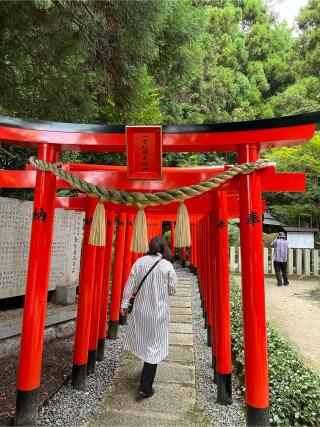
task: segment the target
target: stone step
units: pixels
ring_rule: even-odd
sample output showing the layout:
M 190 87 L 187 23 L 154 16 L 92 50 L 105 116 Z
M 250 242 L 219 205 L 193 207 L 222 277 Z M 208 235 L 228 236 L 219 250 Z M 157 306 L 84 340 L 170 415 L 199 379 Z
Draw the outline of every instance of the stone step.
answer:
M 173 296 L 177 298 L 183 297 L 181 298 L 187 298 L 185 297 L 189 298 L 190 302 L 191 300 L 191 295 L 189 295 L 184 292 L 182 293 L 177 293 Z
M 170 300 L 170 307 L 188 308 L 191 308 L 191 302 L 190 300 L 188 301 L 174 300 Z
M 160 383 L 164 383 L 188 385 L 195 386 L 195 369 L 194 365 L 186 364 L 182 362 L 166 360 L 158 366 L 155 380 L 155 384 Z
M 169 354 L 166 358 L 165 361 L 180 361 L 186 363 L 194 363 L 194 352 L 193 347 L 187 346 L 175 345 L 171 345 L 169 349 Z
M 172 383 L 188 385 L 195 385 L 195 369 L 193 365 L 187 364 L 183 364 L 182 362 L 174 361 L 166 361 L 158 365 L 155 382 L 160 383 Z M 144 362 L 137 358 L 133 359 L 129 358 L 124 360 L 115 373 L 115 383 L 120 382 L 134 382 L 138 384 Z
M 191 317 L 191 308 L 185 307 L 178 307 L 172 306 L 170 309 L 170 314 L 173 315 L 190 315 Z
M 192 324 L 182 323 L 170 323 L 170 332 L 175 333 L 190 334 L 194 333 L 193 332 Z
M 170 297 L 170 301 L 172 302 L 177 301 L 186 302 L 190 302 L 191 304 L 191 300 L 190 296 L 184 296 L 178 295 L 174 294 L 176 295 Z
M 169 338 L 169 344 L 172 345 L 180 345 L 193 346 L 193 335 L 191 334 L 184 334 L 174 333 L 170 333 Z
M 134 411 L 138 410 L 144 413 L 160 412 L 165 413 L 186 413 L 192 410 L 195 404 L 196 395 L 195 388 L 191 386 L 186 386 L 178 384 L 162 384 L 158 383 L 155 388 L 157 393 L 152 398 L 137 400 L 137 385 L 133 382 L 117 382 L 110 386 L 106 398 L 102 401 L 101 408 L 101 415 L 103 412 L 105 417 L 107 419 L 109 411 L 115 410 L 128 411 Z M 125 421 L 124 416 L 122 421 Z
M 192 322 L 192 317 L 191 315 L 175 314 L 170 314 L 170 319 L 171 323 L 184 323 L 191 324 Z
M 123 427 L 138 427 L 136 426 L 145 427 L 149 426 L 164 427 L 182 427 L 180 426 L 193 427 L 200 426 L 205 427 L 210 425 L 210 420 L 206 415 L 193 411 L 189 414 L 184 414 L 173 412 L 156 412 L 154 411 L 142 412 L 137 408 L 135 411 L 119 410 L 114 409 L 106 412 L 104 411 L 100 413 L 98 417 L 95 418 L 94 423 L 87 423 L 85 427 L 92 427 L 92 425 L 99 427 L 105 427 L 103 426 L 112 427 L 116 426 Z

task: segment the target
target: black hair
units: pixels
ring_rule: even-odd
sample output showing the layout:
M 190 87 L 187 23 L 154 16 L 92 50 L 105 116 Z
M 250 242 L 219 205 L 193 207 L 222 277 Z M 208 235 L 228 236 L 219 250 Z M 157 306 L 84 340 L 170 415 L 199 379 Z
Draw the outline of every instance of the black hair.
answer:
M 160 236 L 155 236 L 150 240 L 149 245 L 149 250 L 146 255 L 155 255 L 159 252 L 165 260 L 166 259 L 170 261 L 172 257 L 171 252 L 169 248 L 166 240 Z

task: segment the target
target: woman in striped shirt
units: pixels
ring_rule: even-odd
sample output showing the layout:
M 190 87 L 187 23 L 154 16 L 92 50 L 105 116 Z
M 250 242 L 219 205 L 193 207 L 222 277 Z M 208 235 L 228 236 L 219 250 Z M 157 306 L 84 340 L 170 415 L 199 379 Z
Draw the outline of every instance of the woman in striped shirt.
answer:
M 132 295 L 136 292 L 141 282 L 152 267 L 156 264 L 143 283 L 136 297 L 131 315 L 129 316 L 127 332 L 124 342 L 124 348 L 132 353 L 144 361 L 138 392 L 140 397 L 151 397 L 154 393 L 153 384 L 156 372 L 157 364 L 167 356 L 169 351 L 169 332 L 170 314 L 169 295 L 174 295 L 176 289 L 177 277 L 170 260 L 172 255 L 164 238 L 157 236 L 150 240 L 148 253 L 136 261 L 132 268 L 129 278 L 124 290 L 121 306 L 121 314 L 125 315 Z

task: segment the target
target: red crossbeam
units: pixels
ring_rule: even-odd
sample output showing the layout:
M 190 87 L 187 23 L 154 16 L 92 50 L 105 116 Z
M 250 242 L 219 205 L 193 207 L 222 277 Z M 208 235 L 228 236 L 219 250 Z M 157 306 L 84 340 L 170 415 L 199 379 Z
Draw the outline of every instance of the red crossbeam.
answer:
M 119 170 L 89 171 L 72 171 L 74 175 L 89 182 L 106 188 L 119 189 L 127 191 L 135 191 L 154 192 L 167 190 L 199 183 L 213 177 L 224 170 L 224 166 L 207 168 L 164 168 L 163 173 L 163 180 L 152 181 L 128 180 L 125 169 L 119 166 Z M 275 191 L 304 192 L 306 183 L 305 176 L 303 173 L 275 173 L 275 166 L 270 166 L 260 171 L 262 182 L 262 191 L 271 192 Z M 2 170 L 0 173 L 0 187 L 5 188 L 34 188 L 36 175 L 36 171 L 14 171 Z M 221 186 L 219 189 L 230 192 L 239 192 L 239 177 L 237 176 Z M 72 188 L 65 181 L 57 180 L 57 188 L 61 189 Z
M 269 148 L 285 146 L 290 146 L 305 143 L 312 138 L 315 131 L 315 124 L 306 124 L 286 127 L 249 130 L 244 130 L 217 132 L 163 133 L 163 152 L 195 152 L 226 151 L 236 151 L 242 145 L 255 143 L 260 145 L 261 148 Z M 126 152 L 126 142 L 124 133 L 89 133 L 39 130 L 0 126 L 0 140 L 6 143 L 24 146 L 36 146 L 41 143 L 48 143 L 60 146 L 65 151 L 75 150 L 82 151 L 107 152 Z
M 190 217 L 199 216 L 212 212 L 213 206 L 214 206 L 212 198 L 210 194 L 205 194 L 205 195 L 187 200 L 186 204 Z M 172 203 L 169 205 L 164 206 L 148 207 L 145 210 L 147 216 L 151 218 L 161 218 L 168 221 L 176 219 L 179 203 Z M 58 197 L 56 200 L 56 208 L 63 208 L 67 210 L 84 211 L 86 204 L 86 197 Z M 230 219 L 239 217 L 239 199 L 237 194 L 233 193 L 234 194 L 228 194 L 228 216 Z M 108 202 L 103 203 L 108 212 L 109 211 L 131 213 L 137 213 L 137 208 L 132 206 L 124 206 L 119 204 L 115 204 Z M 263 206 L 262 211 L 266 210 L 265 201 L 262 201 Z

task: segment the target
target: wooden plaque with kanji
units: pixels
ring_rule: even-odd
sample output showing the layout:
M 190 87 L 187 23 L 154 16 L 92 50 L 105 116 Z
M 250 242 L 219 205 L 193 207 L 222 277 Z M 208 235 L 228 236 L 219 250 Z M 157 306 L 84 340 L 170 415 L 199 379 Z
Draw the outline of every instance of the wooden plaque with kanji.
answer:
M 127 171 L 128 169 L 128 179 L 148 179 L 157 180 L 162 179 L 162 130 L 161 126 L 127 126 L 126 129 L 127 154 L 128 164 Z

